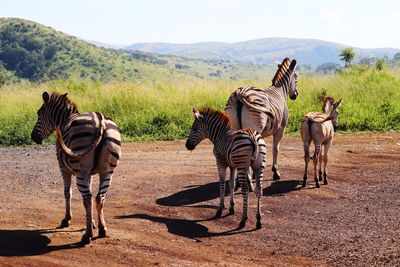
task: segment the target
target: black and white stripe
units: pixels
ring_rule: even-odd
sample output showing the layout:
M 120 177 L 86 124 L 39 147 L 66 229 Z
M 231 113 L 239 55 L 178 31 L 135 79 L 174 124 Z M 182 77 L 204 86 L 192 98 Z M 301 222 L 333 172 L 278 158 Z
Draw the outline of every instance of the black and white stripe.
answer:
M 66 210 L 65 215 L 61 223 L 61 227 L 65 227 L 69 226 L 71 218 L 71 179 L 72 175 L 76 175 L 76 182 L 83 199 L 83 203 L 86 211 L 86 231 L 82 238 L 82 242 L 89 243 L 93 233 L 91 175 L 95 174 L 99 174 L 100 179 L 98 192 L 96 196 L 96 207 L 98 214 L 99 237 L 106 237 L 106 225 L 103 213 L 103 208 L 106 195 L 111 183 L 114 170 L 118 163 L 121 153 L 121 138 L 117 125 L 109 118 L 100 113 L 96 112 L 81 114 L 79 113 L 75 104 L 68 99 L 67 94 L 62 95 L 57 93 L 49 94 L 45 91 L 42 96 L 44 102 L 42 106 L 38 111 L 38 118 L 31 135 L 32 139 L 39 144 L 51 134 L 55 131 L 57 132 L 57 142 L 56 147 L 57 153 L 57 157 L 64 182 L 64 194 L 66 202 Z
M 248 195 L 248 183 L 243 182 L 247 179 L 249 168 L 252 167 L 256 181 L 256 186 L 255 191 L 257 198 L 257 228 L 261 228 L 261 214 L 260 209 L 261 187 L 261 182 L 265 166 L 266 148 L 265 143 L 261 135 L 255 131 L 248 128 L 240 130 L 233 130 L 229 117 L 222 112 L 210 108 L 200 111 L 193 109 L 195 119 L 191 131 L 186 143 L 187 149 L 192 150 L 203 140 L 207 138 L 213 142 L 214 146 L 213 152 L 216 158 L 216 162 L 219 175 L 220 203 L 215 217 L 220 217 L 224 207 L 225 185 L 226 169 L 230 167 L 230 179 L 229 183 L 230 189 L 230 205 L 229 214 L 234 214 L 234 196 L 235 170 L 237 170 L 237 175 L 242 183 L 243 203 L 243 213 L 239 228 L 243 228 L 247 219 Z
M 241 87 L 231 94 L 226 104 L 225 111 L 232 119 L 233 129 L 249 128 L 253 129 L 261 133 L 264 138 L 273 134 L 273 160 L 272 164 L 273 180 L 280 180 L 280 174 L 278 170 L 277 160 L 280 142 L 283 136 L 289 115 L 286 101 L 288 96 L 294 101 L 298 96 L 297 87 L 297 75 L 295 71 L 296 64 L 296 60 L 291 60 L 286 57 L 279 66 L 277 71 L 272 81 L 272 86 L 264 90 L 255 88 L 254 86 Z

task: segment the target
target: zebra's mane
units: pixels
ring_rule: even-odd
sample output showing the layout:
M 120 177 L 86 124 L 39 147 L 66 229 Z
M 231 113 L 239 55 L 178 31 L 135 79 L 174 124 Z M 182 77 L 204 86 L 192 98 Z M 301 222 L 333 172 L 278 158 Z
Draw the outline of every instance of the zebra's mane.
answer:
M 327 112 L 325 113 L 329 114 L 332 108 L 334 103 L 335 103 L 334 98 L 330 96 L 325 96 L 323 102 L 322 108 L 323 112 Z
M 284 75 L 288 70 L 291 62 L 289 58 L 285 58 L 282 63 L 282 64 L 279 65 L 278 70 L 277 70 L 273 79 L 272 82 L 273 85 L 276 86 L 278 81 L 280 81 Z
M 232 127 L 232 121 L 230 117 L 225 113 L 219 110 L 213 108 L 207 107 L 209 108 L 203 108 L 199 109 L 199 113 L 205 117 L 206 118 L 211 116 L 215 116 L 221 119 L 225 124 L 227 128 L 231 129 Z
M 67 94 L 61 94 L 57 92 L 52 92 L 51 94 L 50 101 L 57 101 L 61 102 L 66 103 L 67 106 L 72 107 L 71 113 L 79 112 L 76 104 L 71 100 L 67 97 Z

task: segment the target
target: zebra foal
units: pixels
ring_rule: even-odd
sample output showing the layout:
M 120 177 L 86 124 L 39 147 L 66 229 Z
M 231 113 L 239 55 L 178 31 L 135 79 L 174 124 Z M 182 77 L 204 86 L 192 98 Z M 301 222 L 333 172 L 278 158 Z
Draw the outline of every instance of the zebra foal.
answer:
M 44 102 L 38 111 L 38 118 L 31 135 L 31 137 L 38 145 L 55 131 L 57 136 L 56 149 L 57 157 L 64 182 L 64 193 L 66 205 L 65 215 L 61 223 L 60 228 L 68 227 L 72 218 L 71 209 L 71 176 L 75 175 L 78 189 L 82 195 L 84 207 L 86 212 L 86 230 L 82 238 L 81 242 L 85 244 L 89 243 L 93 234 L 92 204 L 91 183 L 91 175 L 98 173 L 100 178 L 98 193 L 96 197 L 96 207 L 98 215 L 98 233 L 99 237 L 105 237 L 107 232 L 103 211 L 104 204 L 106 195 L 112 180 L 113 173 L 118 163 L 121 153 L 121 140 L 119 131 L 115 123 L 109 118 L 97 112 L 81 114 L 79 113 L 75 104 L 68 99 L 67 94 L 63 94 L 53 93 L 50 95 L 45 91 L 42 96 Z
M 309 147 L 312 140 L 315 146 L 313 158 L 312 156 L 314 166 L 314 179 L 318 189 L 320 186 L 317 177 L 317 165 L 319 162 L 319 181 L 322 181 L 322 172 L 321 168 L 323 156 L 324 168 L 323 177 L 325 186 L 328 183 L 327 178 L 327 172 L 328 152 L 332 144 L 334 132 L 338 126 L 338 107 L 342 104 L 342 99 L 336 102 L 335 102 L 333 98 L 328 96 L 324 98 L 323 107 L 324 113 L 318 112 L 310 112 L 306 114 L 301 123 L 301 137 L 303 141 L 304 149 L 305 170 L 304 173 L 302 186 L 306 187 L 308 165 L 310 160 L 310 156 Z M 324 154 L 322 157 L 321 146 L 324 146 Z
M 257 219 L 256 228 L 260 230 L 261 226 L 260 197 L 261 199 L 261 181 L 265 166 L 266 148 L 265 143 L 261 135 L 255 131 L 248 128 L 240 130 L 233 130 L 230 119 L 227 115 L 220 111 L 209 108 L 198 111 L 197 109 L 193 108 L 193 112 L 195 117 L 189 136 L 186 143 L 187 150 L 194 150 L 197 145 L 203 140 L 207 138 L 214 144 L 213 152 L 216 158 L 216 162 L 219 175 L 220 202 L 215 217 L 220 217 L 224 208 L 225 185 L 226 171 L 229 166 L 230 170 L 230 178 L 229 182 L 230 192 L 230 203 L 229 214 L 234 214 L 234 197 L 235 175 L 236 169 L 238 178 L 242 182 L 243 204 L 243 214 L 239 225 L 239 229 L 244 227 L 247 219 L 248 199 L 248 186 L 247 179 L 249 167 L 252 167 L 256 183 L 255 193 L 257 198 Z

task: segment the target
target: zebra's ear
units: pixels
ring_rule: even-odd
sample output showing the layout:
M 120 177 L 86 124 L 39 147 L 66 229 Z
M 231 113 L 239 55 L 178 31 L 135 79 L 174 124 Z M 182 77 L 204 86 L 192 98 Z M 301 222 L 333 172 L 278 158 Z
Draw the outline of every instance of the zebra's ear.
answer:
M 42 98 L 45 104 L 46 103 L 48 102 L 50 97 L 48 93 L 47 92 L 43 92 L 42 97 Z
M 335 109 L 339 107 L 341 104 L 343 99 L 341 97 L 341 99 L 333 104 L 333 105 Z
M 196 119 L 202 119 L 203 117 L 196 108 L 193 107 L 192 109 L 192 113 L 193 112 Z
M 62 95 L 65 99 L 66 98 L 68 93 L 66 93 Z
M 293 71 L 295 68 L 297 64 L 297 61 L 294 59 L 293 59 L 290 64 L 289 69 Z

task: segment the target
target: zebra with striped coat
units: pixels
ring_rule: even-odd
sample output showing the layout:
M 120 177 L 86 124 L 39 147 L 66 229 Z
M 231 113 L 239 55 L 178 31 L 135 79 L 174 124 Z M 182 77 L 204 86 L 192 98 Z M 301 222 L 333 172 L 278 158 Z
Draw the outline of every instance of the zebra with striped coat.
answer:
M 57 136 L 56 151 L 59 164 L 64 183 L 64 193 L 66 205 L 65 215 L 61 223 L 60 228 L 68 227 L 72 218 L 71 209 L 71 176 L 75 175 L 78 188 L 82 196 L 86 214 L 86 230 L 82 238 L 81 242 L 85 244 L 89 243 L 93 234 L 94 222 L 92 218 L 92 208 L 91 175 L 98 173 L 100 178 L 99 189 L 96 198 L 96 207 L 98 215 L 98 233 L 99 237 L 105 237 L 107 229 L 104 217 L 103 210 L 106 195 L 112 180 L 113 173 L 118 163 L 121 153 L 121 140 L 118 128 L 114 122 L 109 118 L 97 112 L 81 114 L 79 113 L 75 104 L 68 99 L 67 94 L 63 94 L 53 93 L 50 95 L 45 91 L 42 96 L 44 103 L 38 111 L 38 118 L 31 135 L 32 139 L 38 144 L 41 144 L 43 140 L 47 138 L 55 131 Z
M 229 214 L 234 214 L 234 198 L 235 170 L 237 170 L 237 176 L 241 182 L 247 179 L 249 167 L 252 167 L 256 181 L 255 193 L 257 197 L 257 220 L 256 229 L 261 228 L 261 214 L 260 209 L 261 187 L 261 182 L 265 165 L 266 145 L 261 135 L 255 131 L 248 128 L 240 130 L 233 130 L 230 118 L 223 112 L 209 108 L 199 111 L 193 108 L 195 119 L 192 126 L 191 131 L 186 143 L 187 150 L 194 150 L 197 145 L 203 140 L 209 138 L 214 145 L 213 152 L 216 158 L 216 162 L 219 175 L 219 180 L 220 200 L 219 207 L 215 216 L 216 218 L 220 217 L 224 208 L 225 185 L 226 171 L 229 166 L 230 170 L 230 178 L 229 182 L 230 192 L 230 205 Z M 243 197 L 243 212 L 239 228 L 244 228 L 247 219 L 248 199 L 248 188 L 247 183 L 243 183 L 242 189 Z
M 317 177 L 317 165 L 319 162 L 319 181 L 322 181 L 322 174 L 321 165 L 323 156 L 324 166 L 324 170 L 323 177 L 325 186 L 328 183 L 327 178 L 327 172 L 328 152 L 332 144 L 334 133 L 338 126 L 338 112 L 337 108 L 341 105 L 342 99 L 336 102 L 335 102 L 333 98 L 328 96 L 324 98 L 323 107 L 324 113 L 318 112 L 311 112 L 307 113 L 301 123 L 301 136 L 304 146 L 304 152 L 305 168 L 302 187 L 306 187 L 308 164 L 310 160 L 310 156 L 309 147 L 312 140 L 315 146 L 313 158 L 315 176 L 314 177 L 317 189 L 320 187 Z M 320 153 L 322 145 L 324 148 L 324 154 Z
M 288 96 L 294 101 L 298 96 L 297 85 L 297 76 L 295 69 L 297 62 L 293 59 L 285 58 L 282 63 L 278 65 L 278 69 L 272 81 L 272 86 L 264 90 L 255 88 L 254 86 L 241 87 L 231 94 L 226 104 L 225 111 L 232 119 L 234 129 L 249 128 L 253 129 L 260 133 L 264 137 L 273 135 L 273 154 L 272 171 L 274 180 L 279 180 L 281 176 L 278 170 L 277 160 L 280 142 L 283 136 L 285 128 L 287 124 L 289 115 L 286 101 Z

